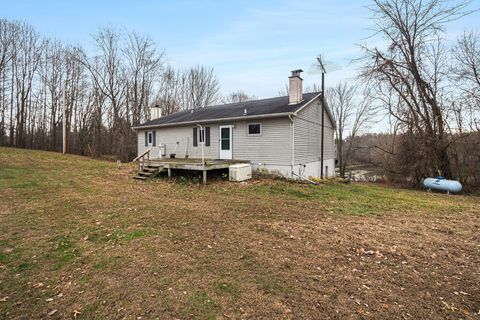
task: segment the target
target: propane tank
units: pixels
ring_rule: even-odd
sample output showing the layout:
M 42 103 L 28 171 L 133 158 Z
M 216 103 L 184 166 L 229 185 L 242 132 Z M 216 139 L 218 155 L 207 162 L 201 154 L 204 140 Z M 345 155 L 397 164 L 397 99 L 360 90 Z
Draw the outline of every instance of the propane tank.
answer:
M 443 177 L 439 176 L 435 178 L 425 178 L 423 183 L 425 188 L 428 189 L 436 190 L 441 191 L 445 191 L 448 193 L 457 193 L 461 191 L 462 190 L 462 186 L 460 182 L 453 180 L 448 180 Z

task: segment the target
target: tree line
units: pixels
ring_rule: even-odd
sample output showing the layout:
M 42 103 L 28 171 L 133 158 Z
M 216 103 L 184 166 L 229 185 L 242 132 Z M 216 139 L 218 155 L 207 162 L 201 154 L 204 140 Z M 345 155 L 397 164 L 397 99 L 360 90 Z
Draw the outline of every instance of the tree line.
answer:
M 467 186 L 480 186 L 480 34 L 475 30 L 467 30 L 454 41 L 447 40 L 445 35 L 448 22 L 461 19 L 474 11 L 468 9 L 471 1 L 449 1 L 373 0 L 369 8 L 373 24 L 374 36 L 383 40 L 383 46 L 360 45 L 364 55 L 357 61 L 362 66 L 356 84 L 340 84 L 328 92 L 329 101 L 337 121 L 337 144 L 340 171 L 344 176 L 346 163 L 352 158 L 370 159 L 381 165 L 388 180 L 420 184 L 424 177 L 441 175 L 450 178 L 458 179 Z M 358 133 L 362 126 L 376 120 L 375 113 L 384 115 L 389 122 L 389 133 L 364 136 L 359 141 Z M 356 100 L 354 93 L 360 89 L 362 93 L 360 101 Z
M 186 69 L 175 69 L 167 64 L 164 51 L 159 49 L 151 38 L 137 33 L 108 27 L 99 28 L 96 34 L 91 37 L 95 52 L 89 54 L 84 48 L 44 37 L 26 22 L 0 20 L 0 145 L 25 148 L 60 151 L 62 147 L 62 127 L 65 120 L 68 134 L 68 152 L 97 157 L 109 157 L 126 161 L 136 155 L 136 135 L 130 128 L 149 119 L 151 106 L 159 104 L 164 115 L 183 110 L 199 108 L 214 104 L 240 101 L 253 98 L 241 91 L 222 97 L 220 93 L 220 84 L 213 68 L 199 65 Z M 66 107 L 65 119 L 62 112 L 64 103 Z

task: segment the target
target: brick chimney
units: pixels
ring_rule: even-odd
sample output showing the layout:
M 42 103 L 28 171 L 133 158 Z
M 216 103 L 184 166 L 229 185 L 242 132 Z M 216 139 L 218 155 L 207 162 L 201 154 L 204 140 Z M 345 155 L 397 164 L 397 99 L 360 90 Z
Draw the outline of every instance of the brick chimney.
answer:
M 158 119 L 158 118 L 162 117 L 162 110 L 160 106 L 159 105 L 155 105 L 151 107 L 150 114 L 150 120 Z
M 291 75 L 289 78 L 289 104 L 291 105 L 300 103 L 303 99 L 303 91 L 302 84 L 303 80 L 300 76 L 300 73 L 304 71 L 300 69 L 296 70 L 291 71 Z

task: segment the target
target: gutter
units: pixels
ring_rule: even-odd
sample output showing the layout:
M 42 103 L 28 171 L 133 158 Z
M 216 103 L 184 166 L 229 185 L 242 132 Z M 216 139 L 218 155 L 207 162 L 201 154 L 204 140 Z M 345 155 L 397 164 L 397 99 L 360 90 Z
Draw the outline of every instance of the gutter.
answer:
M 254 119 L 273 118 L 289 116 L 295 114 L 292 112 L 284 112 L 282 113 L 267 114 L 259 115 L 244 116 L 224 118 L 205 120 L 200 120 L 180 122 L 160 124 L 156 125 L 152 124 L 147 126 L 135 126 L 130 128 L 134 130 L 148 129 L 162 127 L 169 127 L 187 125 L 195 125 L 199 123 L 199 122 L 204 123 L 212 123 L 230 121 L 248 119 Z
M 291 122 L 292 134 L 292 154 L 291 165 L 291 169 L 292 179 L 294 174 L 294 167 L 295 147 L 295 140 L 294 142 L 295 136 L 295 129 L 294 122 L 292 116 L 293 115 L 288 115 L 289 118 Z

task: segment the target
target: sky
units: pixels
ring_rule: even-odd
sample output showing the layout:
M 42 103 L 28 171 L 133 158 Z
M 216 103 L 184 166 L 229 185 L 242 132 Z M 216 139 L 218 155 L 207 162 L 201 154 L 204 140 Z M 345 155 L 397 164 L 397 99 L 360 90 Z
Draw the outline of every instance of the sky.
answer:
M 341 69 L 327 73 L 325 85 L 330 86 L 339 81 L 353 79 L 357 66 L 351 62 L 361 55 L 358 44 L 367 42 L 376 45 L 379 40 L 370 38 L 372 25 L 367 7 L 372 1 L 362 0 L 305 0 L 253 1 L 239 0 L 225 1 L 203 0 L 194 1 L 110 0 L 55 1 L 51 0 L 0 0 L 0 18 L 25 21 L 31 24 L 43 35 L 61 40 L 67 43 L 81 45 L 89 51 L 94 51 L 92 36 L 101 25 L 130 30 L 150 36 L 165 54 L 166 60 L 172 67 L 187 68 L 198 64 L 213 67 L 221 83 L 221 90 L 225 94 L 239 89 L 263 99 L 278 95 L 279 90 L 285 89 L 291 69 L 304 69 L 303 80 L 306 87 L 320 82 L 320 74 L 311 71 L 316 56 L 320 53 L 329 61 L 341 67 Z M 480 13 L 476 13 L 448 25 L 447 37 L 454 39 L 466 29 L 480 29 Z M 474 0 L 471 7 L 480 9 L 480 0 Z

